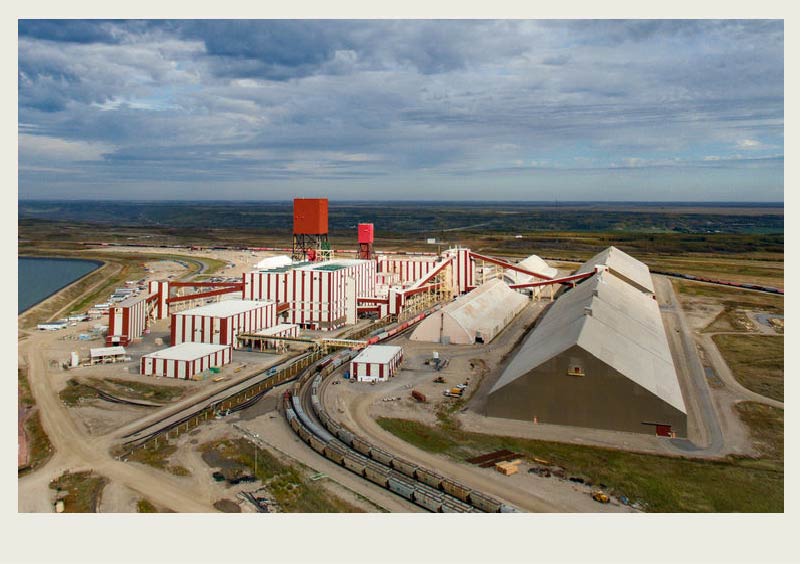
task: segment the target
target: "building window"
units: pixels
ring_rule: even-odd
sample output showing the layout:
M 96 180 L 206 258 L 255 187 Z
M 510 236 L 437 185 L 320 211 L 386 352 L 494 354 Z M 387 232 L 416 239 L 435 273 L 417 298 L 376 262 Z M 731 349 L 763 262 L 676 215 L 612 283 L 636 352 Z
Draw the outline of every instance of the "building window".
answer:
M 574 376 L 581 377 L 585 376 L 582 363 L 575 359 L 571 359 L 571 360 L 568 366 L 568 376 Z

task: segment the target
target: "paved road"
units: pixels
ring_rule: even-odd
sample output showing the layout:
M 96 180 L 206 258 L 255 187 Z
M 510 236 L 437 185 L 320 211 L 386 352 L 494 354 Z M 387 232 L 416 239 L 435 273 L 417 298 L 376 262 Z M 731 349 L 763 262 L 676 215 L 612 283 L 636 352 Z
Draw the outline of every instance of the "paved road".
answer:
M 718 455 L 723 452 L 724 440 L 717 411 L 714 404 L 703 367 L 699 357 L 693 336 L 681 306 L 676 296 L 670 280 L 658 274 L 653 277 L 671 350 L 674 356 L 674 363 L 690 394 L 684 394 L 689 416 L 692 411 L 701 437 L 695 442 L 688 439 L 672 439 L 671 444 L 676 447 L 677 452 L 697 452 L 702 451 L 706 454 Z

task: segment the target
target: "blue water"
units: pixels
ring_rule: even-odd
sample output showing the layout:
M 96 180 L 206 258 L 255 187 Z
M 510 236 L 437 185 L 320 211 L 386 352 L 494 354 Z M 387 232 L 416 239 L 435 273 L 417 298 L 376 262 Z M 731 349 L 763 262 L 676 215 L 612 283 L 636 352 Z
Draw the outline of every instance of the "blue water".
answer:
M 67 285 L 98 268 L 101 263 L 95 261 L 74 259 L 46 258 L 18 257 L 18 314 L 45 299 Z

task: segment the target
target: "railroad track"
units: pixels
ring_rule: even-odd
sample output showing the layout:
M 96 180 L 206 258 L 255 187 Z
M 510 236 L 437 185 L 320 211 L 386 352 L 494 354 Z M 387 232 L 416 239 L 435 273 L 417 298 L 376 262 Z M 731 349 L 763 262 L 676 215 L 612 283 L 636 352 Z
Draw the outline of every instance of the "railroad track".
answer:
M 519 512 L 516 508 L 509 506 L 490 496 L 444 477 L 429 469 L 408 461 L 370 443 L 336 422 L 325 410 L 319 398 L 319 392 L 323 379 L 355 355 L 357 351 L 344 351 L 327 357 L 305 371 L 298 379 L 290 390 L 284 393 L 282 404 L 288 423 L 298 436 L 318 453 L 370 481 L 395 493 L 432 512 Z M 404 324 L 401 331 L 388 331 L 383 339 L 392 338 L 410 329 L 409 325 Z

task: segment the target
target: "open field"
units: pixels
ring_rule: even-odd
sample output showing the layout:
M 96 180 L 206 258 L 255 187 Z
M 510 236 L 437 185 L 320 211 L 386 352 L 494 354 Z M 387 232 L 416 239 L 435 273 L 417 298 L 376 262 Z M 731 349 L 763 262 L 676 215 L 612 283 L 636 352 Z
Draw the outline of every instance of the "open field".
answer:
M 778 512 L 783 510 L 783 465 L 767 461 L 732 457 L 719 461 L 700 460 L 632 453 L 598 447 L 487 435 L 450 428 L 446 431 L 411 420 L 381 418 L 377 421 L 381 427 L 417 447 L 432 453 L 442 454 L 461 461 L 473 456 L 504 449 L 540 458 L 565 467 L 569 474 L 582 476 L 597 484 L 606 484 L 614 495 L 625 495 L 641 504 L 650 512 Z
M 784 336 L 719 334 L 713 336 L 716 345 L 723 355 L 737 380 L 745 387 L 764 396 L 780 401 L 784 401 Z
M 64 513 L 92 513 L 97 512 L 98 501 L 107 482 L 106 478 L 97 475 L 90 471 L 81 472 L 66 472 L 50 484 L 51 489 L 56 490 L 64 503 Z
M 749 428 L 756 448 L 764 458 L 770 460 L 783 461 L 784 456 L 784 410 L 756 402 L 740 402 L 735 406 L 739 415 Z
M 283 512 L 292 513 L 319 513 L 362 512 L 364 511 L 335 496 L 303 475 L 301 471 L 280 461 L 270 453 L 248 441 L 240 438 L 215 441 L 203 444 L 199 448 L 203 454 L 203 458 L 210 467 L 223 468 L 225 472 L 235 474 L 250 473 L 265 485 Z

